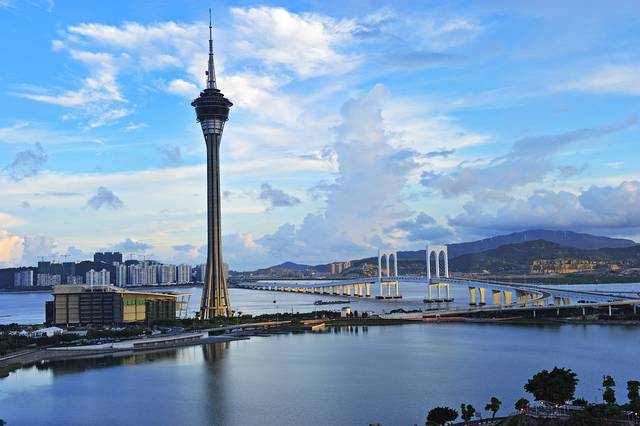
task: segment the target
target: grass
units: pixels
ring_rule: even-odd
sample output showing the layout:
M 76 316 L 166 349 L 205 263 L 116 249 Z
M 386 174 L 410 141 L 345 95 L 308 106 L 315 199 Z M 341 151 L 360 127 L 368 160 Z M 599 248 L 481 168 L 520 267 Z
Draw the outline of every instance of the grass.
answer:
M 3 378 L 8 377 L 11 372 L 21 368 L 21 364 L 19 363 L 13 363 L 5 366 L 0 366 L 0 379 Z M 1 422 L 0 425 L 2 424 Z

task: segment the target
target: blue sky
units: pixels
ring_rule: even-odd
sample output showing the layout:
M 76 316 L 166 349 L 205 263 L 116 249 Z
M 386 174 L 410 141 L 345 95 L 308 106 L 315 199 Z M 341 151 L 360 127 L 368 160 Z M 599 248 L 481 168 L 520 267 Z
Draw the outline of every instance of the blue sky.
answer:
M 564 229 L 640 239 L 639 105 L 640 85 L 640 6 L 634 1 L 544 1 L 306 2 L 217 2 L 213 3 L 216 63 L 219 87 L 234 103 L 221 148 L 222 161 L 224 257 L 234 270 L 266 266 L 286 260 L 315 263 L 373 255 L 377 248 L 414 249 L 433 243 L 461 241 L 532 228 Z M 0 229 L 0 266 L 31 264 L 39 257 L 82 259 L 95 250 L 114 249 L 167 261 L 201 262 L 206 234 L 204 143 L 190 103 L 204 85 L 207 50 L 207 7 L 205 2 L 81 2 L 0 0 Z

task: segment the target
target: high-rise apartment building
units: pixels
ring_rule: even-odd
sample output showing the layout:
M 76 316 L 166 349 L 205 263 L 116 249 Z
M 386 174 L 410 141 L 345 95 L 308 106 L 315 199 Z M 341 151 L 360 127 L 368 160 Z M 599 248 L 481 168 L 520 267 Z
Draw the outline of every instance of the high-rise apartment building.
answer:
M 94 262 L 103 262 L 109 264 L 119 263 L 123 263 L 123 258 L 122 253 L 118 252 L 95 252 L 94 255 Z
M 177 284 L 186 284 L 191 282 L 192 280 L 192 270 L 191 265 L 186 264 L 182 264 L 177 266 Z
M 125 287 L 127 284 L 127 266 L 124 264 L 118 264 L 116 265 L 115 266 L 115 277 L 114 284 L 119 287 Z
M 19 271 L 14 273 L 14 287 L 30 287 L 34 286 L 34 274 L 33 270 L 29 269 L 30 270 Z
M 92 269 L 85 274 L 85 280 L 86 284 L 91 285 L 110 285 L 110 272 L 105 269 L 98 271 Z

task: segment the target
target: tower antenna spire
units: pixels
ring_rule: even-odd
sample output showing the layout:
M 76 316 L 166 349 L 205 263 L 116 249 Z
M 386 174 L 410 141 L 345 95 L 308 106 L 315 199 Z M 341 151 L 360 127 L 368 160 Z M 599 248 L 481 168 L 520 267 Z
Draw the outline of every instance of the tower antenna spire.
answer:
M 215 71 L 214 64 L 213 51 L 212 28 L 212 15 L 211 8 L 209 8 L 209 54 L 207 76 L 207 89 L 217 89 Z

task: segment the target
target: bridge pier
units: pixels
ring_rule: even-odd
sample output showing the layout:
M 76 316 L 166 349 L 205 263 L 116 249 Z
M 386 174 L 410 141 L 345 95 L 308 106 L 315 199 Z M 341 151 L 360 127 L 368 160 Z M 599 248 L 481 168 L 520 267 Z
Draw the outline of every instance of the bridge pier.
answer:
M 501 300 L 501 293 L 503 293 L 499 290 L 492 290 L 493 300 L 493 305 L 496 305 L 500 306 L 502 305 Z
M 370 287 L 371 285 L 370 283 L 366 283 L 365 286 L 366 293 L 366 297 L 371 297 Z
M 516 290 L 517 302 L 519 304 L 525 306 L 529 298 L 528 293 L 524 292 L 518 290 L 517 292 Z
M 510 291 L 505 291 L 503 292 L 503 296 L 504 304 L 507 305 L 511 305 L 512 303 L 512 292 Z
M 395 299 L 400 299 L 403 297 L 400 295 L 399 286 L 399 281 L 396 281 L 395 284 L 393 284 L 395 287 L 395 295 L 392 297 Z
M 476 298 L 476 288 L 474 287 L 469 287 L 470 301 L 470 303 L 468 303 L 472 306 L 476 306 L 477 305 Z
M 485 294 L 486 289 L 482 287 L 478 287 L 479 297 L 479 305 L 486 305 L 486 301 Z

